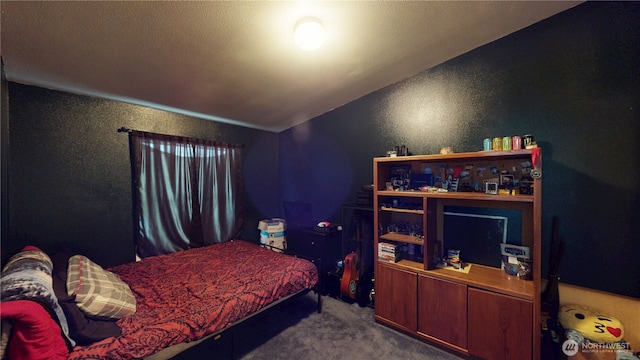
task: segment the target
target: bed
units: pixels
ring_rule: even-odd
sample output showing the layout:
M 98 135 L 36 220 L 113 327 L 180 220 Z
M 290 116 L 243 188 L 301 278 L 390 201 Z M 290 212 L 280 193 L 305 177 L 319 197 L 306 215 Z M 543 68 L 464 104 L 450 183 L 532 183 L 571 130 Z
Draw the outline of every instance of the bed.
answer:
M 111 322 L 117 325 L 119 335 L 90 343 L 71 345 L 67 339 L 67 347 L 72 349 L 67 359 L 166 359 L 189 347 L 223 332 L 246 319 L 290 298 L 314 289 L 318 281 L 318 273 L 314 264 L 306 260 L 268 250 L 256 244 L 236 240 L 196 249 L 147 258 L 139 262 L 125 264 L 106 269 L 128 285 L 135 298 L 135 313 Z M 47 309 L 50 317 L 60 324 L 56 310 Z M 5 300 L 3 295 L 2 317 L 5 318 Z M 18 324 L 20 320 L 13 316 L 13 325 Z M 65 331 L 59 331 L 58 335 L 64 339 Z M 318 311 L 320 311 L 320 297 L 318 293 Z M 68 323 L 69 333 L 74 326 Z M 90 321 L 104 321 L 104 319 L 94 319 Z M 16 299 L 15 304 L 25 299 Z M 57 257 L 52 256 L 54 264 Z

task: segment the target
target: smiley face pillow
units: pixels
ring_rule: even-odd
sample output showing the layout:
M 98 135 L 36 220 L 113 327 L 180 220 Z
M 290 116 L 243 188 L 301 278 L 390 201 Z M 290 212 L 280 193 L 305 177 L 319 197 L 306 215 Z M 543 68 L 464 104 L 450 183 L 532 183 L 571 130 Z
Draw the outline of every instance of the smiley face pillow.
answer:
M 573 330 L 579 332 L 584 338 L 597 343 L 615 343 L 621 341 L 624 336 L 624 328 L 621 322 L 615 318 L 603 314 L 599 311 L 595 309 L 580 305 L 570 304 L 561 306 L 558 314 L 561 325 L 567 330 Z

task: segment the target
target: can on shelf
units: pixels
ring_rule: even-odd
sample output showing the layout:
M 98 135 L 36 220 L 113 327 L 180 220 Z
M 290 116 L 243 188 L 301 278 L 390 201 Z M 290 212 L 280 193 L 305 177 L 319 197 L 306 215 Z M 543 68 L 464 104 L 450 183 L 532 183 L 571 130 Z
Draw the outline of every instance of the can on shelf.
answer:
M 493 140 L 493 150 L 502 150 L 502 138 L 498 137 L 495 137 Z
M 519 136 L 513 136 L 512 139 L 512 149 L 514 150 L 518 150 L 522 149 L 522 138 Z
M 523 145 L 525 148 L 529 148 L 532 144 L 534 140 L 534 139 L 533 135 L 529 134 L 523 136 Z
M 483 141 L 483 150 L 491 150 L 492 148 L 492 140 L 489 138 L 485 138 Z
M 507 136 L 506 136 L 502 138 L 502 150 L 511 150 L 512 145 L 512 141 L 511 137 Z

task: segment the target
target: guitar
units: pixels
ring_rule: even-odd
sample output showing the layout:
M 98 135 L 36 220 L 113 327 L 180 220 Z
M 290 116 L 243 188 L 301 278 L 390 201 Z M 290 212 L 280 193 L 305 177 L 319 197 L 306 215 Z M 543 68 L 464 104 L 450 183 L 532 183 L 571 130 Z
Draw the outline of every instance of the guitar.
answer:
M 357 287 L 357 283 L 359 278 L 358 270 L 358 264 L 359 260 L 356 252 L 352 252 L 346 256 L 343 262 L 344 269 L 343 276 L 342 276 L 340 289 L 343 296 L 348 297 L 355 300 L 356 296 Z
M 344 296 L 355 300 L 359 289 L 358 282 L 360 278 L 361 244 L 359 224 L 356 224 L 356 251 L 351 253 L 346 256 L 343 263 L 344 269 L 343 275 L 341 281 L 341 292 Z

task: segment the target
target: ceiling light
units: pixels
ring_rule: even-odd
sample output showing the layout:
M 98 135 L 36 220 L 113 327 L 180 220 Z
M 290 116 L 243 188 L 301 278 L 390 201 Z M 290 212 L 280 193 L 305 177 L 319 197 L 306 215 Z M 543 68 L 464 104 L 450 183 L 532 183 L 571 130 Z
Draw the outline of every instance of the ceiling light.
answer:
M 326 32 L 322 23 L 320 20 L 314 17 L 306 17 L 297 21 L 294 30 L 294 39 L 297 46 L 306 51 L 312 51 L 318 49 L 324 42 L 326 38 Z

